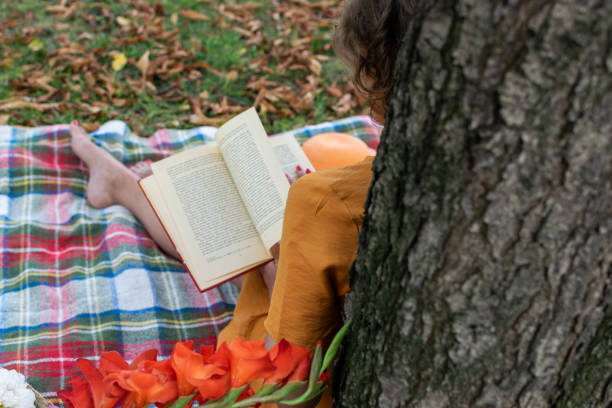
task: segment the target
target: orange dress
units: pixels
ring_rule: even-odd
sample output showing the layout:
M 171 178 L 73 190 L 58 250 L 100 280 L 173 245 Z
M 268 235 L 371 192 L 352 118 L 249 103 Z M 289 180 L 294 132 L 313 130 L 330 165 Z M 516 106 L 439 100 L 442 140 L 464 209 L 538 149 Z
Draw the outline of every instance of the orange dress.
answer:
M 313 349 L 319 339 L 326 347 L 342 324 L 341 313 L 344 297 L 349 290 L 349 270 L 356 254 L 358 234 L 361 228 L 365 201 L 371 180 L 372 156 L 359 163 L 341 168 L 313 173 L 303 177 L 291 186 L 288 197 L 281 242 L 278 269 L 271 301 L 268 300 L 268 291 L 258 270 L 246 274 L 231 323 L 219 334 L 218 345 L 235 337 L 241 337 L 247 340 L 265 340 L 266 331 L 276 342 L 284 338 L 289 342 Z M 328 388 L 317 407 L 331 407 L 331 395 Z

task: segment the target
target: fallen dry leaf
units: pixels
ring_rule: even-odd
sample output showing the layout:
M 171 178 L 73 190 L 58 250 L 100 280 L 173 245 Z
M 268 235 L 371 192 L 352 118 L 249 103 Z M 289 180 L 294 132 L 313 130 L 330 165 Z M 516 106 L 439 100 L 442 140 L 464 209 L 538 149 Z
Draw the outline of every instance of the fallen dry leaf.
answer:
M 210 18 L 204 14 L 195 11 L 190 9 L 186 9 L 181 11 L 180 14 L 184 17 L 190 20 L 196 21 L 209 20 Z
M 79 124 L 85 131 L 90 133 L 96 130 L 100 127 L 100 123 L 98 122 L 94 122 L 92 123 L 79 123 Z
M 70 7 L 67 7 L 63 4 L 66 2 L 62 2 L 62 4 L 56 5 L 48 5 L 45 9 L 48 13 L 56 15 L 56 17 L 60 17 L 64 18 L 68 17 L 73 14 L 73 13 L 79 5 L 78 2 L 74 2 Z
M 147 50 L 140 58 L 138 61 L 136 65 L 140 71 L 142 76 L 145 80 L 147 76 L 147 72 L 150 64 L 149 55 L 149 50 Z
M 317 59 L 313 58 L 312 57 L 309 61 L 309 67 L 312 72 L 317 76 L 320 76 L 322 71 L 322 68 L 320 63 Z
M 125 99 L 112 99 L 113 106 L 118 107 L 124 107 L 127 102 L 127 100 Z
M 228 118 L 211 118 L 201 115 L 192 114 L 189 118 L 189 122 L 196 125 L 203 126 L 212 126 L 217 127 L 224 123 Z
M 34 109 L 39 111 L 43 111 L 59 107 L 59 103 L 48 103 L 46 104 L 33 102 L 22 100 L 14 100 L 16 101 L 11 101 L 0 103 L 0 110 L 24 109 Z
M 233 81 L 237 79 L 239 75 L 238 72 L 239 71 L 233 70 L 226 74 L 225 78 L 229 81 Z
M 116 19 L 117 22 L 120 26 L 125 27 L 129 26 L 131 22 L 130 21 L 130 20 L 126 18 L 121 16 L 117 16 Z
M 0 125 L 8 125 L 8 121 L 10 117 L 10 115 L 6 114 L 2 114 L 4 115 L 0 115 Z
M 253 106 L 257 108 L 260 104 L 263 99 L 264 98 L 267 91 L 265 88 L 261 88 L 258 93 L 255 99 Z
M 1 60 L 0 61 L 0 67 L 4 67 L 8 68 L 8 67 L 12 66 L 13 62 L 14 62 L 13 58 L 7 57 Z

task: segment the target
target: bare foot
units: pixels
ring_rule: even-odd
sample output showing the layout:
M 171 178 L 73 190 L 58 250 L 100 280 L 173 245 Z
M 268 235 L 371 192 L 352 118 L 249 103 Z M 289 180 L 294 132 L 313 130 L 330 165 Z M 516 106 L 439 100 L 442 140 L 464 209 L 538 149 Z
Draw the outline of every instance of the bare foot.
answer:
M 115 193 L 122 183 L 129 181 L 137 180 L 137 176 L 110 154 L 93 143 L 83 129 L 77 126 L 71 125 L 70 128 L 72 149 L 77 156 L 86 163 L 89 169 L 90 175 L 87 188 L 87 200 L 90 205 L 95 208 L 103 208 L 117 203 Z
M 151 162 L 145 161 L 141 162 L 139 162 L 129 167 L 130 170 L 139 178 L 143 178 L 148 176 L 152 174 L 152 171 L 150 163 Z

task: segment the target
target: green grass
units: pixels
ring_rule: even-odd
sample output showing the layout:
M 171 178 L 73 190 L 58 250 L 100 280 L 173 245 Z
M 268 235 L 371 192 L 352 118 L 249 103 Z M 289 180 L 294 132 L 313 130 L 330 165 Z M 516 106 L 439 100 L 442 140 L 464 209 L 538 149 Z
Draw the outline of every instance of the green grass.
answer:
M 108 120 L 117 119 L 126 121 L 133 130 L 144 137 L 163 127 L 186 128 L 197 126 L 191 119 L 194 100 L 206 116 L 222 121 L 254 103 L 258 90 L 247 89 L 247 84 L 259 79 L 270 81 L 269 91 L 285 85 L 298 99 L 302 98 L 300 84 L 314 81 L 312 106 L 291 106 L 284 92 L 278 92 L 280 99 L 264 99 L 268 109 L 260 115 L 269 133 L 276 133 L 307 124 L 321 122 L 364 112 L 363 106 L 339 113 L 330 108 L 338 100 L 324 90 L 334 83 L 344 93 L 354 93 L 348 82 L 346 71 L 329 46 L 333 15 L 338 9 L 337 5 L 327 9 L 308 7 L 292 1 L 281 2 L 280 10 L 265 0 L 258 1 L 262 6 L 249 13 L 241 11 L 253 1 L 166 0 L 148 3 L 123 0 L 101 2 L 90 0 L 78 1 L 79 7 L 65 17 L 46 7 L 59 5 L 59 1 L 24 0 L 20 2 L 0 2 L 0 107 L 8 102 L 22 100 L 40 103 L 43 108 L 0 109 L 0 118 L 12 125 L 31 126 L 68 122 L 77 119 L 91 129 Z M 147 50 L 152 64 L 156 57 L 161 61 L 149 79 L 151 84 L 143 87 L 142 74 L 135 64 Z M 315 55 L 325 55 L 331 59 L 322 62 L 320 76 L 308 69 L 307 59 Z M 248 38 L 242 34 L 257 20 L 261 26 L 253 33 L 261 36 L 259 42 L 247 44 Z M 115 72 L 111 66 L 114 53 L 123 53 L 130 61 L 120 70 Z M 181 15 L 186 9 L 208 16 L 207 20 L 196 21 Z M 27 81 L 38 78 L 56 90 L 46 98 L 48 91 Z M 75 45 L 83 48 L 63 59 L 60 50 Z M 280 68 L 293 56 L 292 64 L 284 70 Z M 225 98 L 229 107 L 225 110 L 218 107 Z M 237 71 L 236 79 L 226 78 L 231 71 Z M 122 26 L 117 17 L 126 19 L 128 28 Z M 265 63 L 255 67 L 255 60 L 265 58 Z M 299 18 L 300 13 L 309 15 L 305 20 Z M 243 21 L 234 20 L 231 15 L 238 15 Z M 70 7 L 74 1 L 68 0 L 65 6 Z M 58 104 L 50 110 L 47 104 Z

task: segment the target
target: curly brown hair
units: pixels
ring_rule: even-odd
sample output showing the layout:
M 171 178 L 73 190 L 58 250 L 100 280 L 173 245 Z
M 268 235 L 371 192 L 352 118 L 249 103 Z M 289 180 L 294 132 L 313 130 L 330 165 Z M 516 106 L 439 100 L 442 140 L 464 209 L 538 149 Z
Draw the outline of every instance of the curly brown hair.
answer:
M 407 30 L 408 24 L 414 10 L 414 0 L 346 0 L 337 24 L 334 37 L 334 47 L 338 56 L 347 63 L 352 72 L 352 79 L 357 90 L 366 96 L 370 103 L 373 118 L 382 123 L 384 119 L 384 114 L 389 103 L 392 89 L 395 63 L 401 42 Z

